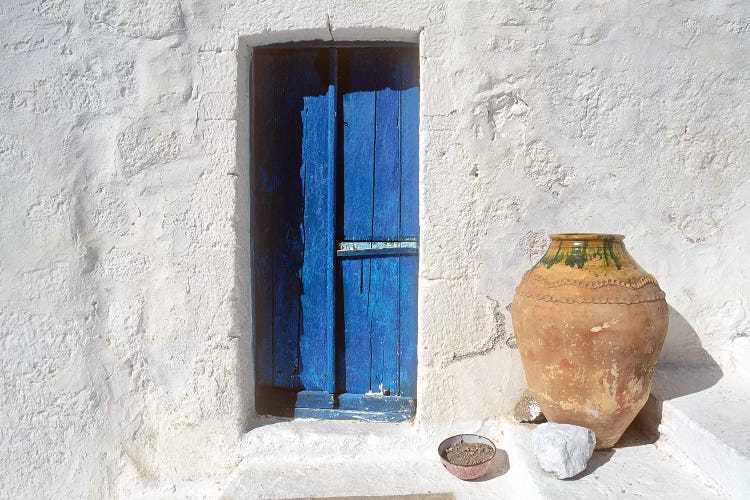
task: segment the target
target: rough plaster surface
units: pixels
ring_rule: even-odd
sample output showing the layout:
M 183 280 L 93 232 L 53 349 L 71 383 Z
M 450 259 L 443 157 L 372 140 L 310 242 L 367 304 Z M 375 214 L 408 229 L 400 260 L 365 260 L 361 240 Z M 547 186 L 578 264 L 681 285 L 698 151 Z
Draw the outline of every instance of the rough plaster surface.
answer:
M 16 0 L 0 4 L 0 354 L 3 370 L 0 397 L 0 492 L 10 498 L 136 496 L 132 485 L 185 481 L 221 481 L 238 461 L 235 447 L 253 410 L 248 249 L 248 46 L 292 40 L 403 40 L 421 43 L 421 239 L 418 425 L 505 415 L 525 385 L 513 337 L 509 308 L 516 283 L 546 248 L 546 232 L 622 232 L 636 260 L 658 277 L 670 303 L 673 322 L 664 355 L 665 363 L 712 362 L 731 372 L 750 335 L 748 271 L 744 263 L 750 235 L 750 103 L 750 5 L 731 1 L 588 2 L 567 0 L 439 1 L 249 0 Z

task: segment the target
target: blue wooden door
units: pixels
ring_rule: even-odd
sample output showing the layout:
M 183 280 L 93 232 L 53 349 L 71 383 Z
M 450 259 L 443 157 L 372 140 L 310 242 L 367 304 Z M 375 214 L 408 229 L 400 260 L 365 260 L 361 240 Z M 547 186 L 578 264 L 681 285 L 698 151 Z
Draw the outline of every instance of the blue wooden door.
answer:
M 414 47 L 322 48 L 256 49 L 253 61 L 254 124 L 253 173 L 253 287 L 258 411 L 285 415 L 392 420 L 407 418 L 414 412 L 416 392 L 416 320 L 418 229 L 418 54 Z
M 342 51 L 339 58 L 339 83 L 342 117 L 340 191 L 341 202 L 337 243 L 340 273 L 340 301 L 339 326 L 342 330 L 337 356 L 338 368 L 337 386 L 341 407 L 355 409 L 369 407 L 379 402 L 382 408 L 395 411 L 410 408 L 416 395 L 416 318 L 418 211 L 418 83 L 416 57 L 414 49 L 364 49 Z

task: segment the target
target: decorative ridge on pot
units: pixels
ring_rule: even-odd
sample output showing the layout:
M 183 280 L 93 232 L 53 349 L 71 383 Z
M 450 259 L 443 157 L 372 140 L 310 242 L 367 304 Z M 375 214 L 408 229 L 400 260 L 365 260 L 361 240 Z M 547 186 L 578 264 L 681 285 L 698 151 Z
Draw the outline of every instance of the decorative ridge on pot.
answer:
M 667 328 L 667 307 L 664 294 L 654 277 L 642 269 L 627 251 L 619 234 L 573 233 L 550 235 L 551 243 L 546 253 L 534 267 L 525 274 L 517 289 L 512 309 L 513 324 L 530 391 L 550 421 L 573 424 L 591 428 L 597 434 L 597 448 L 611 447 L 615 443 L 646 402 Z

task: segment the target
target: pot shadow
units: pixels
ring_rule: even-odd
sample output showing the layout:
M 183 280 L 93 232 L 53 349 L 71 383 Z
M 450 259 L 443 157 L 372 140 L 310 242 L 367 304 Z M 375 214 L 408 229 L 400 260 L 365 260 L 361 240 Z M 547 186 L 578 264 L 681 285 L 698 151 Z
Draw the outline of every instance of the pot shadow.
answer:
M 663 402 L 705 390 L 716 384 L 723 376 L 722 370 L 710 354 L 703 348 L 698 334 L 682 314 L 668 304 L 669 326 L 659 362 L 657 365 L 651 392 L 647 402 L 630 427 L 636 432 L 631 432 L 615 446 L 619 448 L 655 443 L 659 436 L 658 428 L 662 420 Z
M 586 468 L 581 472 L 576 475 L 566 479 L 568 481 L 572 481 L 580 479 L 593 473 L 600 467 L 610 461 L 615 454 L 615 450 L 610 448 L 610 449 L 595 450 L 590 458 Z
M 594 450 L 586 468 L 581 472 L 567 480 L 574 480 L 582 478 L 594 472 L 600 467 L 609 462 L 616 453 L 618 449 L 634 446 L 640 446 L 652 444 L 657 440 L 652 436 L 647 434 L 631 425 L 625 432 L 621 438 L 612 448 L 606 449 Z
M 625 448 L 649 445 L 653 444 L 657 441 L 659 436 L 658 433 L 650 429 L 643 428 L 643 423 L 638 420 L 637 416 L 633 423 L 629 427 L 617 443 L 613 446 L 613 450 Z M 650 396 L 649 401 L 652 397 L 654 396 Z
M 498 448 L 495 456 L 493 459 L 492 467 L 488 473 L 481 477 L 468 482 L 482 482 L 491 480 L 506 474 L 510 468 L 509 457 L 506 451 Z

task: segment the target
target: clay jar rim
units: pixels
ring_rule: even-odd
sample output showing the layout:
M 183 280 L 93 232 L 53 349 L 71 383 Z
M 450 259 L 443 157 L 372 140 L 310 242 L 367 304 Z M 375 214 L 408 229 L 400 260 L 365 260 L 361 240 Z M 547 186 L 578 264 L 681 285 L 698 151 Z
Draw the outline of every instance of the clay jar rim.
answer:
M 464 433 L 449 437 L 443 440 L 438 447 L 438 453 L 442 461 L 449 463 L 452 466 L 466 470 L 471 470 L 488 463 L 494 459 L 497 452 L 497 448 L 493 441 L 486 437 L 478 434 L 468 433 Z M 447 459 L 447 449 L 452 445 L 461 442 L 478 443 L 488 445 L 492 448 L 492 455 L 486 460 L 476 464 L 464 466 L 464 465 L 455 464 Z M 471 441 L 465 441 L 464 437 L 470 437 Z
M 554 241 L 594 241 L 599 240 L 620 241 L 624 240 L 624 235 L 620 234 L 592 233 L 558 233 L 556 234 L 550 234 L 549 238 Z

